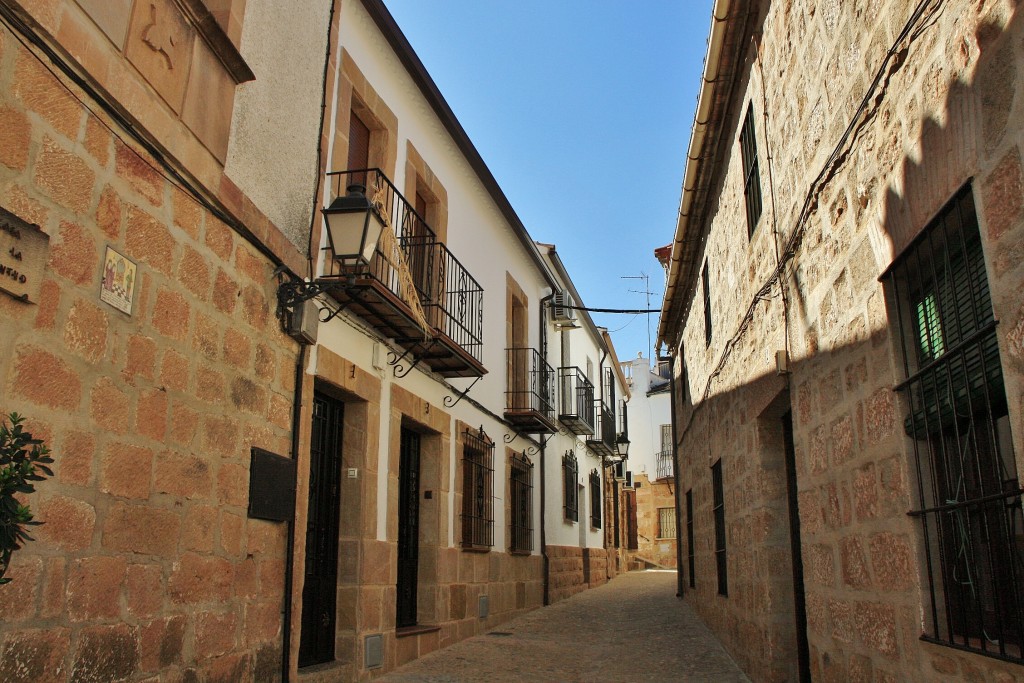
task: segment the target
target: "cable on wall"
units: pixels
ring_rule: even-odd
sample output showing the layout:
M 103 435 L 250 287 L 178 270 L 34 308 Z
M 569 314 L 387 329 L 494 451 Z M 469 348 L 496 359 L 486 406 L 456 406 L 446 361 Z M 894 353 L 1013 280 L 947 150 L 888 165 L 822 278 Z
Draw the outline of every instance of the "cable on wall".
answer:
M 200 183 L 187 176 L 187 172 L 176 167 L 161 148 L 133 123 L 127 114 L 97 87 L 92 84 L 62 55 L 38 34 L 23 16 L 7 3 L 0 0 L 0 21 L 33 58 L 37 60 L 75 100 L 141 161 L 188 196 L 193 201 L 232 228 L 278 268 L 291 273 L 280 257 L 255 236 L 252 231 L 213 200 L 201 189 Z M 158 165 L 153 164 L 147 156 L 140 153 L 118 129 L 111 125 L 85 100 L 63 78 L 70 80 L 94 102 L 102 112 L 127 133 L 132 142 L 140 146 Z
M 853 144 L 866 124 L 874 118 L 886 94 L 889 82 L 905 63 L 911 46 L 933 22 L 946 0 L 920 0 L 886 54 L 858 107 L 835 147 L 808 189 L 800 212 L 775 268 L 756 292 L 734 335 L 725 344 L 721 357 L 708 378 L 699 401 L 694 404 L 680 438 L 682 442 L 692 426 L 695 415 L 709 398 L 714 381 L 722 373 L 735 347 L 748 330 L 759 302 L 768 299 L 772 289 L 781 280 L 787 265 L 795 256 L 801 244 L 808 222 L 816 210 L 823 190 L 842 167 L 852 150 Z

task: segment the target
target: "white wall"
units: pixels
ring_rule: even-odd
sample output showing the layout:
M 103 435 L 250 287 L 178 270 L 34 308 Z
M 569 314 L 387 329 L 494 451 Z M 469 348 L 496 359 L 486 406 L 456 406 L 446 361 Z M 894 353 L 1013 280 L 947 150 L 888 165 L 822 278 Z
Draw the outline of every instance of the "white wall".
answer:
M 255 80 L 237 85 L 225 172 L 282 231 L 291 242 L 305 251 L 314 204 L 313 192 L 318 166 L 317 148 L 322 90 L 322 73 L 327 44 L 327 31 L 330 2 L 281 3 L 276 0 L 247 0 L 240 51 L 255 75 Z M 287 21 L 282 21 L 283 12 L 287 12 Z
M 629 437 L 631 441 L 627 469 L 635 474 L 646 473 L 653 481 L 657 476 L 657 454 L 661 449 L 660 429 L 662 424 L 671 424 L 671 398 L 669 392 L 663 392 L 647 396 L 651 383 L 657 376 L 651 372 L 650 361 L 642 356 L 630 361 L 633 385 L 631 389 L 632 395 L 629 403 L 628 416 Z

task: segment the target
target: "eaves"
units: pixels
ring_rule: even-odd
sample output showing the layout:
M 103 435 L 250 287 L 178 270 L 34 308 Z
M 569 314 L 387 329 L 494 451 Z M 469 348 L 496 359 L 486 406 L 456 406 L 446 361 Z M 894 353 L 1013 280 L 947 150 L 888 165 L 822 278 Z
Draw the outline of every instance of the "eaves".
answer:
M 683 325 L 693 301 L 699 262 L 706 236 L 710 195 L 732 147 L 732 140 L 725 135 L 735 101 L 746 51 L 755 22 L 759 3 L 746 0 L 716 0 L 713 11 L 711 34 L 701 80 L 701 87 L 688 150 L 674 240 L 672 246 L 665 295 L 659 320 L 658 345 L 666 344 L 670 352 L 678 347 Z

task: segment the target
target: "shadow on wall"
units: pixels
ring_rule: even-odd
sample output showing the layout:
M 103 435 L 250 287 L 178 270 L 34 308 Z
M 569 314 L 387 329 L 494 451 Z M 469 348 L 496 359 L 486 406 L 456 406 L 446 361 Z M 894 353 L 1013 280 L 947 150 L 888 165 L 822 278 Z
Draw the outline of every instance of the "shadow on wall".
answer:
M 762 373 L 699 404 L 680 406 L 680 487 L 693 498 L 693 553 L 695 588 L 687 596 L 748 674 L 759 680 L 796 680 L 796 627 L 785 460 L 784 416 L 791 409 L 811 674 L 844 680 L 870 671 L 903 679 L 933 668 L 974 681 L 1018 671 L 1015 665 L 921 642 L 922 638 L 1020 657 L 1024 629 L 1020 621 L 1024 564 L 1017 550 L 996 551 L 975 540 L 993 531 L 1021 542 L 1020 509 L 977 514 L 958 527 L 933 515 L 928 530 L 910 511 L 987 491 L 1020 490 L 1016 474 L 1024 457 L 1024 265 L 1024 174 L 1021 163 L 1024 44 L 1020 13 L 1004 22 L 997 12 L 979 26 L 973 38 L 945 45 L 945 59 L 915 62 L 915 49 L 887 87 L 895 94 L 879 101 L 871 122 L 858 133 L 849 155 L 824 190 L 787 280 L 794 306 L 791 339 L 803 356 L 792 361 L 788 378 Z M 985 319 L 952 293 L 969 290 L 971 303 L 985 301 L 976 277 L 987 274 L 1002 374 L 984 337 L 965 340 Z M 724 554 L 717 543 L 711 465 L 722 460 L 726 535 Z M 781 309 L 763 304 L 725 371 L 735 370 L 755 349 L 758 323 Z M 1000 475 L 968 482 L 955 461 L 937 462 L 932 451 L 974 458 Z M 934 359 L 944 375 L 893 391 L 905 378 L 904 347 L 911 356 L 910 373 Z M 914 289 L 877 279 L 895 262 Z M 972 250 L 969 238 L 971 204 L 976 210 L 981 252 Z M 721 600 L 717 556 L 725 555 L 728 600 Z M 943 238 L 914 238 L 944 215 Z M 911 102 L 897 90 L 920 79 L 924 86 Z M 970 570 L 973 596 L 955 585 Z M 1002 561 L 1008 576 L 984 570 Z M 942 114 L 912 119 L 914 108 Z M 680 543 L 688 541 L 684 507 Z M 948 203 L 970 182 L 961 203 Z M 928 281 L 936 300 L 928 305 Z M 930 344 L 931 357 L 917 357 Z M 903 313 L 903 334 L 896 313 Z

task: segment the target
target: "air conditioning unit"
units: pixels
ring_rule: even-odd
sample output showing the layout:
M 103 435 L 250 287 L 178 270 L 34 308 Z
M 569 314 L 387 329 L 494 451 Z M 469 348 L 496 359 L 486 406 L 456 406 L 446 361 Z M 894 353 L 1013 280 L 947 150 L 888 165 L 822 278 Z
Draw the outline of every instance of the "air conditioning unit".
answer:
M 571 294 L 565 290 L 560 290 L 554 294 L 552 305 L 552 318 L 557 323 L 574 323 L 576 319 L 576 311 L 574 307 L 576 304 Z

